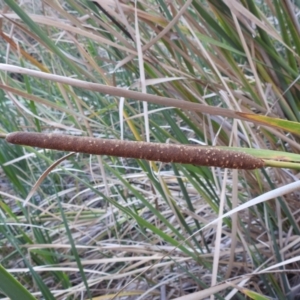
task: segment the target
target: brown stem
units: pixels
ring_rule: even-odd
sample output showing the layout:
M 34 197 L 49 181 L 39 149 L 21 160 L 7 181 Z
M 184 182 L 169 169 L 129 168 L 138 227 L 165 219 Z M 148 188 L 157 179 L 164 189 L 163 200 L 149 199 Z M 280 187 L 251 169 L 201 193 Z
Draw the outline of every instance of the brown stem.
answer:
M 131 158 L 142 159 L 153 161 L 170 162 L 227 168 L 238 169 L 253 169 L 260 168 L 264 166 L 263 160 L 242 152 L 232 151 L 210 147 L 170 144 L 155 143 L 115 140 L 86 137 L 78 137 L 66 135 L 22 132 L 14 132 L 6 135 L 6 141 L 10 143 L 64 151 L 69 151 L 76 152 L 99 155 L 106 155 Z

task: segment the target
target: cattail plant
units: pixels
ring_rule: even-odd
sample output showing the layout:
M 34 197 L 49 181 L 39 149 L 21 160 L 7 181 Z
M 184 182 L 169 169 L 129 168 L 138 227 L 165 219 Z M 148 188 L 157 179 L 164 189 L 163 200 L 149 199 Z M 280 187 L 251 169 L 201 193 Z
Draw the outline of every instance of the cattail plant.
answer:
M 220 149 L 212 147 L 171 144 L 156 143 L 103 139 L 87 137 L 78 137 L 74 136 L 50 133 L 13 132 L 6 136 L 6 141 L 10 143 L 50 149 L 100 155 L 106 155 L 130 158 L 143 159 L 151 161 L 157 161 L 169 163 L 173 163 L 191 164 L 205 166 L 210 166 L 236 169 L 245 169 L 249 170 L 264 167 L 264 162 L 263 160 L 242 152 Z

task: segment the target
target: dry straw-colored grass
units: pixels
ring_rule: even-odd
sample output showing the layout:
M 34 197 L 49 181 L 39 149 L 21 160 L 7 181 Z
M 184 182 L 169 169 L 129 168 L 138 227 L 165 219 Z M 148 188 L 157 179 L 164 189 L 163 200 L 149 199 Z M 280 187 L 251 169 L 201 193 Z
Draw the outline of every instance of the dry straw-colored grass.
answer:
M 300 153 L 299 137 L 259 118 L 249 120 L 248 116 L 259 115 L 299 122 L 299 25 L 297 20 L 298 6 L 292 1 L 266 1 L 260 6 L 258 1 L 142 1 L 135 3 L 128 1 L 97 1 L 98 5 L 93 7 L 92 1 L 7 1 L 1 2 L 1 87 L 3 99 L 0 106 L 0 123 L 2 133 L 24 131 L 22 144 L 67 151 L 80 151 L 89 145 L 86 141 L 107 141 L 114 148 L 116 144 L 125 147 L 116 156 L 125 156 L 128 145 L 133 145 L 134 157 L 168 162 L 174 159 L 145 156 L 135 144 L 148 148 L 158 142 L 168 149 L 187 149 L 191 152 L 201 153 L 198 147 L 186 145 L 192 142 L 213 146 L 230 146 Z M 0 189 L 4 201 L 1 205 L 1 263 L 38 298 L 52 299 L 47 291 L 56 299 L 75 299 L 92 297 L 103 299 L 203 299 L 217 296 L 229 299 L 238 295 L 245 298 L 243 287 L 262 294 L 281 299 L 298 295 L 299 217 L 299 173 L 289 169 L 275 169 L 268 167 L 252 171 L 225 170 L 217 167 L 246 164 L 248 157 L 241 154 L 238 162 L 215 164 L 213 169 L 189 165 L 157 163 L 111 157 L 77 155 L 62 157 L 58 152 L 9 145 L 3 141 L 0 156 L 6 190 Z M 38 138 L 33 145 L 28 136 L 42 136 L 34 132 L 53 133 L 54 142 Z M 20 4 L 33 23 L 14 10 L 14 3 Z M 190 162 L 190 153 L 184 156 L 179 162 Z M 60 147 L 71 139 L 72 148 Z M 8 142 L 18 135 L 7 135 Z M 255 165 L 261 167 L 261 160 L 255 160 Z M 80 149 L 73 148 L 74 144 L 82 145 Z M 105 151 L 94 154 L 113 154 Z M 87 136 L 83 141 L 78 135 Z

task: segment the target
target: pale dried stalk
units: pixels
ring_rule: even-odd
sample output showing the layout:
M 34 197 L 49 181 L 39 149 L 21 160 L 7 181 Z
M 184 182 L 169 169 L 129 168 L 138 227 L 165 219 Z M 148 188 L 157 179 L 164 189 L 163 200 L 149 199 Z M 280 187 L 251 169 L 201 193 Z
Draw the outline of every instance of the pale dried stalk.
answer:
M 247 169 L 249 170 L 264 167 L 264 162 L 263 160 L 242 152 L 219 149 L 212 147 L 170 144 L 155 143 L 102 139 L 87 137 L 79 137 L 66 135 L 23 132 L 14 132 L 6 135 L 6 141 L 10 143 L 50 149 L 100 155 L 106 155 L 130 158 L 143 159 L 153 161 L 157 161 L 169 163 L 177 163 L 237 169 Z

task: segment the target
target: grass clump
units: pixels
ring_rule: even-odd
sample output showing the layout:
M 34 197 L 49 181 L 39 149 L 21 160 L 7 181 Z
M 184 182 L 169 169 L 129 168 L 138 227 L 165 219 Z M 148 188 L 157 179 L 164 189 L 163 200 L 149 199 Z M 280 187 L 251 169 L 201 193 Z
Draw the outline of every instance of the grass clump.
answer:
M 3 174 L 0 208 L 0 232 L 2 276 L 14 284 L 10 272 L 22 286 L 5 290 L 0 282 L 0 293 L 13 299 L 26 288 L 28 298 L 61 299 L 95 298 L 154 299 L 203 299 L 211 296 L 219 299 L 237 297 L 242 298 L 264 296 L 282 299 L 298 296 L 298 273 L 299 197 L 298 168 L 299 90 L 298 83 L 300 46 L 299 41 L 298 4 L 291 1 L 199 1 L 101 2 L 83 0 L 18 2 L 6 0 L 1 2 L 1 80 L 0 123 L 3 136 L 16 131 L 46 137 L 50 134 L 55 136 L 57 145 L 84 135 L 89 140 L 117 140 L 124 149 L 115 156 L 102 152 L 102 156 L 65 152 L 73 149 L 42 146 L 43 150 L 32 147 L 41 145 L 13 146 L 1 140 L 0 160 Z M 156 143 L 165 147 L 201 149 L 187 144 L 205 145 L 228 151 L 244 151 L 238 163 L 244 163 L 247 156 L 264 163 L 255 170 L 231 170 L 232 165 L 222 164 L 193 165 L 163 160 L 164 163 L 153 162 L 153 157 L 121 155 L 129 145 L 144 145 L 148 148 Z M 132 140 L 143 144 L 131 144 Z

